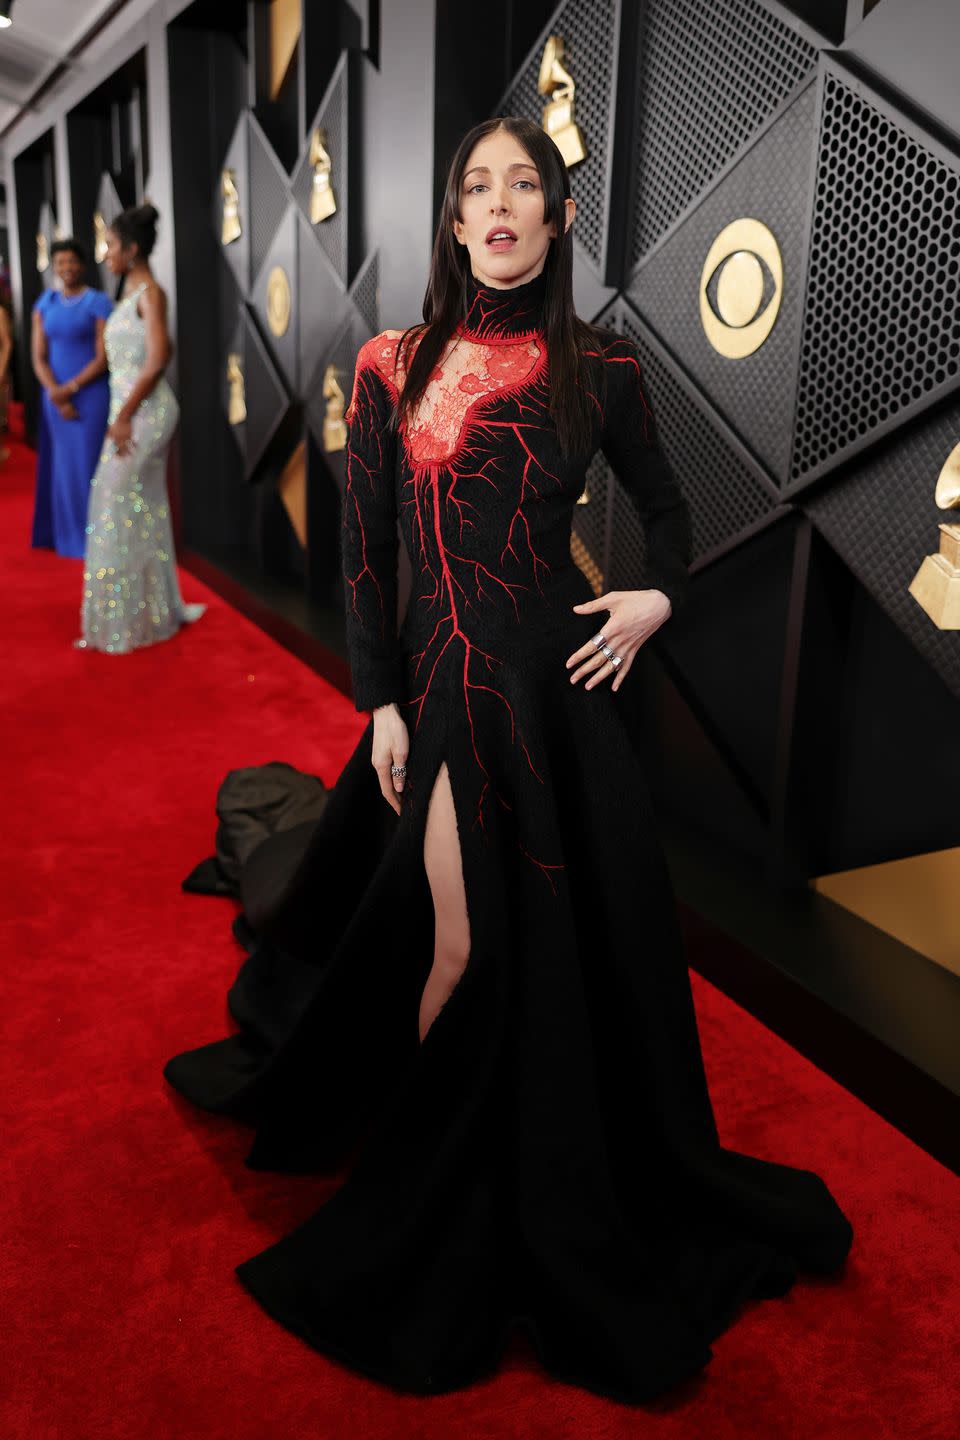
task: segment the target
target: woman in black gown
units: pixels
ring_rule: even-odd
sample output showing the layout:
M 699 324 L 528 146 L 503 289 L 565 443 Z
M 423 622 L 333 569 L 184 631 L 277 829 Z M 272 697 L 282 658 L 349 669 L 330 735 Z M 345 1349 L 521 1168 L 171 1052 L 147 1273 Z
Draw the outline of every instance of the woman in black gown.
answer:
M 168 1062 L 168 1080 L 196 1104 L 255 1122 L 251 1167 L 328 1172 L 349 1159 L 348 1179 L 308 1222 L 238 1268 L 240 1279 L 271 1314 L 317 1348 L 397 1387 L 428 1393 L 462 1386 L 495 1367 L 512 1328 L 524 1326 L 553 1374 L 629 1402 L 650 1398 L 698 1370 L 744 1300 L 784 1294 L 799 1272 L 839 1269 L 851 1243 L 851 1226 L 818 1175 L 721 1148 L 709 1098 L 675 907 L 640 760 L 615 696 L 639 647 L 681 602 L 690 544 L 687 510 L 659 445 L 635 345 L 616 333 L 584 324 L 573 314 L 570 181 L 558 149 L 533 123 L 489 121 L 467 134 L 451 165 L 420 328 L 380 334 L 360 350 L 351 402 L 342 538 L 348 636 L 357 708 L 374 714 L 277 902 L 283 840 L 261 846 L 244 901 L 250 953 L 229 995 L 239 1033 Z M 570 554 L 572 512 L 597 447 L 607 455 L 646 523 L 647 567 L 640 589 L 595 597 Z M 397 636 L 397 517 L 415 581 Z

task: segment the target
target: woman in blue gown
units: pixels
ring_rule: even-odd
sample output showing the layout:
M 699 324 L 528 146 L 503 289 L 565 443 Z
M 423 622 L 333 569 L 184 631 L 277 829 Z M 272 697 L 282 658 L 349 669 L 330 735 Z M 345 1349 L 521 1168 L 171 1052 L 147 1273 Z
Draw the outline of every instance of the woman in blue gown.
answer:
M 52 264 L 63 289 L 46 290 L 34 306 L 32 328 L 32 367 L 43 389 L 38 440 L 37 482 L 32 545 L 53 548 L 66 557 L 84 556 L 89 489 L 101 452 L 109 412 L 109 389 L 103 327 L 114 306 L 105 293 L 84 284 L 85 254 L 76 239 L 55 242 L 51 248 Z

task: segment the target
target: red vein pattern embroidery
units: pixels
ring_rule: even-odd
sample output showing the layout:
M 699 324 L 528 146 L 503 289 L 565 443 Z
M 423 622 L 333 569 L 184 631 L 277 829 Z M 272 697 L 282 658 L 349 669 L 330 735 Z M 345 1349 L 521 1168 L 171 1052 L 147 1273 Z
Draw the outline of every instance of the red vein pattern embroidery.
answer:
M 442 661 L 454 645 L 463 647 L 457 671 L 474 757 L 482 778 L 473 825 L 486 829 L 485 808 L 493 799 L 509 811 L 513 807 L 497 786 L 484 757 L 475 708 L 478 696 L 491 696 L 508 721 L 511 744 L 518 743 L 530 775 L 543 784 L 508 697 L 496 683 L 497 668 L 504 662 L 476 638 L 493 611 L 521 625 L 523 593 L 541 593 L 552 566 L 538 548 L 533 512 L 563 488 L 564 480 L 545 464 L 549 396 L 546 349 L 539 333 L 498 335 L 494 315 L 482 315 L 483 339 L 457 333 L 431 376 L 414 420 L 400 428 L 404 459 L 400 503 L 417 582 L 410 604 L 420 606 L 430 632 L 411 662 L 421 689 L 407 701 L 418 725 Z M 347 577 L 356 605 L 357 589 L 367 578 L 376 589 L 382 632 L 385 612 L 380 584 L 370 562 L 358 487 L 375 485 L 383 450 L 380 434 L 359 435 L 349 454 L 345 503 L 351 506 L 361 533 L 358 573 Z M 372 371 L 381 379 L 395 406 L 403 375 L 395 365 L 399 331 L 387 331 L 365 345 L 358 358 L 354 396 L 347 419 L 374 414 L 368 391 Z M 565 867 L 538 859 L 519 841 L 521 852 L 543 873 L 556 895 L 552 872 Z M 367 465 L 358 452 L 367 448 L 374 460 Z M 471 551 L 471 536 L 482 536 L 482 543 Z M 493 526 L 501 527 L 495 544 L 490 540 Z

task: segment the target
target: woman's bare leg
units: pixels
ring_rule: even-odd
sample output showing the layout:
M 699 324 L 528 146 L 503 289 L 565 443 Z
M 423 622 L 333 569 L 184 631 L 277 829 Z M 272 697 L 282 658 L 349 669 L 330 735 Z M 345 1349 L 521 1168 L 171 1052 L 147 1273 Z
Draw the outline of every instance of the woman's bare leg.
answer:
M 424 841 L 424 862 L 433 900 L 435 915 L 435 937 L 434 962 L 421 999 L 419 1029 L 421 1042 L 464 971 L 469 957 L 470 939 L 459 837 L 447 765 L 445 761 L 441 764 L 429 802 Z

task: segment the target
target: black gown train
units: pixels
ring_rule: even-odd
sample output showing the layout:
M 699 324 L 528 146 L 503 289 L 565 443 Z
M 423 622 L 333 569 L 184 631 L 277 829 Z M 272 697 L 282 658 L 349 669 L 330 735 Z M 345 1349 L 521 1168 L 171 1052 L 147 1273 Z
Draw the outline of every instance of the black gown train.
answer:
M 523 1327 L 553 1374 L 628 1402 L 649 1399 L 702 1367 L 744 1300 L 784 1294 L 801 1270 L 822 1274 L 841 1268 L 853 1235 L 847 1219 L 818 1175 L 722 1148 L 713 1118 L 674 901 L 638 750 L 609 683 L 571 685 L 564 660 L 600 629 L 602 617 L 571 610 L 593 592 L 570 556 L 571 521 L 589 458 L 563 459 L 549 414 L 542 275 L 507 292 L 471 285 L 469 313 L 409 428 L 391 431 L 397 331 L 379 335 L 360 350 L 351 404 L 342 540 L 350 655 L 358 710 L 397 700 L 410 732 L 407 781 L 399 817 L 383 800 L 371 762 L 372 719 L 342 773 L 278 903 L 263 901 L 284 862 L 284 839 L 264 842 L 252 868 L 267 879 L 245 904 L 251 950 L 228 997 L 239 1033 L 172 1059 L 167 1079 L 198 1106 L 254 1121 L 253 1168 L 350 1173 L 309 1221 L 237 1268 L 239 1277 L 268 1312 L 315 1347 L 399 1388 L 429 1393 L 463 1386 L 496 1366 L 512 1328 Z M 689 547 L 689 516 L 657 439 L 635 345 L 610 331 L 597 331 L 593 434 L 635 502 L 647 530 L 647 572 L 636 581 L 682 601 Z M 433 910 L 422 857 L 427 805 L 442 760 L 448 764 L 461 847 L 471 941 L 468 968 L 420 1045 L 417 1010 L 433 956 Z M 415 582 L 397 637 L 397 515 Z

